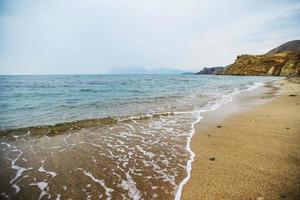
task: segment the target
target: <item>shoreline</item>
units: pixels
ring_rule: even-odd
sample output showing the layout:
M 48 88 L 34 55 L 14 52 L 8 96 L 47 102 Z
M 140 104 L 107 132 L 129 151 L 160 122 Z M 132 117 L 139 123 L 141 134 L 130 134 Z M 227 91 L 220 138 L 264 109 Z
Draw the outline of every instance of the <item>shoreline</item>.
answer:
M 0 188 L 12 197 L 33 197 L 40 194 L 31 188 L 42 182 L 47 186 L 46 190 L 49 195 L 61 194 L 63 198 L 71 197 L 82 198 L 85 194 L 79 190 L 70 194 L 63 189 L 55 186 L 60 185 L 70 188 L 78 188 L 77 179 L 81 179 L 82 189 L 86 190 L 86 185 L 91 177 L 104 181 L 105 185 L 104 189 L 110 188 L 113 192 L 103 195 L 115 197 L 123 195 L 133 198 L 135 193 L 139 196 L 170 199 L 180 199 L 182 189 L 189 180 L 194 153 L 191 148 L 193 143 L 192 137 L 198 128 L 199 121 L 206 120 L 208 113 L 218 112 L 240 96 L 244 96 L 260 89 L 259 85 L 264 82 L 255 82 L 248 85 L 244 85 L 243 89 L 235 89 L 229 94 L 201 108 L 186 112 L 157 113 L 150 116 L 125 117 L 120 120 L 112 118 L 84 120 L 50 126 L 31 127 L 11 130 L 1 143 L 3 154 L 3 161 L 10 155 L 10 162 L 2 162 L 1 167 L 6 170 L 0 174 L 3 179 L 0 183 Z M 89 191 L 89 195 L 96 195 L 99 190 L 97 181 L 90 186 L 98 189 Z M 148 182 L 145 183 L 139 171 L 145 171 Z M 274 89 L 270 83 L 265 92 L 269 92 Z M 112 174 L 112 168 L 114 178 L 105 175 Z M 145 187 L 151 187 L 151 194 Z M 9 187 L 8 183 L 13 184 L 13 188 Z M 126 181 L 128 187 L 123 185 Z M 166 149 L 164 144 L 169 144 Z M 65 161 L 70 164 L 65 166 Z M 131 170 L 137 168 L 137 172 Z M 7 168 L 7 164 L 12 165 Z M 43 137 L 34 137 L 39 135 Z M 108 164 L 111 168 L 107 168 Z
M 190 181 L 192 169 L 193 168 L 192 166 L 196 156 L 192 148 L 192 147 L 191 143 L 193 138 L 197 131 L 196 129 L 199 123 L 202 127 L 201 123 L 207 112 L 208 114 L 213 111 L 218 112 L 218 110 L 227 105 L 228 104 L 233 104 L 237 98 L 242 96 L 245 95 L 245 92 L 252 92 L 249 94 L 263 92 L 261 91 L 257 91 L 258 89 L 262 90 L 263 87 L 270 87 L 275 80 L 267 80 L 269 81 L 257 82 L 252 86 L 248 88 L 241 90 L 234 91 L 231 93 L 223 97 L 223 99 L 219 100 L 221 102 L 216 103 L 213 105 L 209 106 L 209 108 L 205 109 L 201 109 L 197 111 L 197 120 L 192 122 L 191 121 L 192 128 L 189 135 L 191 135 L 187 138 L 187 142 L 186 149 L 190 155 L 190 159 L 187 161 L 186 168 L 187 175 L 186 176 L 179 184 L 175 194 L 175 200 L 180 200 L 182 196 L 183 191 L 185 187 L 188 183 Z M 228 115 L 230 115 L 230 111 L 229 113 L 223 115 L 224 119 Z M 226 97 L 230 99 L 225 100 Z
M 289 97 L 288 94 L 294 91 L 299 93 L 299 85 L 289 82 L 286 80 L 279 80 L 275 82 L 273 81 L 266 83 L 262 86 L 250 91 L 242 92 L 234 96 L 233 101 L 221 106 L 220 108 L 207 112 L 201 113 L 202 120 L 194 126 L 196 130 L 191 142 L 192 151 L 196 156 L 192 164 L 191 177 L 187 183 L 183 186 L 182 199 L 193 199 L 228 198 L 230 199 L 234 197 L 229 195 L 227 191 L 215 192 L 218 194 L 224 192 L 226 196 L 205 196 L 201 195 L 209 186 L 202 183 L 206 181 L 199 181 L 199 180 L 208 179 L 204 176 L 214 176 L 205 171 L 206 169 L 201 165 L 205 165 L 202 163 L 215 163 L 219 161 L 213 155 L 209 159 L 208 157 L 204 158 L 204 155 L 200 153 L 207 148 L 212 152 L 218 144 L 211 144 L 207 138 L 217 138 L 216 140 L 221 141 L 219 134 L 222 134 L 222 127 L 224 126 L 233 119 L 246 116 L 254 110 L 266 107 L 279 98 Z M 255 199 L 259 197 L 249 196 L 242 196 L 244 195 L 238 197 L 240 198 Z M 230 140 L 230 134 L 227 135 L 229 139 L 225 138 L 225 139 Z M 242 130 L 248 128 L 244 127 L 240 127 Z M 226 185 L 228 182 L 223 182 L 222 184 Z M 298 119 L 294 117 L 294 121 Z M 198 191 L 201 187 L 201 192 Z M 247 123 L 254 123 L 251 121 Z M 219 190 L 216 188 L 212 190 Z M 217 131 L 218 135 L 215 135 Z M 203 171 L 200 174 L 199 171 Z M 219 153 L 222 154 L 221 150 Z

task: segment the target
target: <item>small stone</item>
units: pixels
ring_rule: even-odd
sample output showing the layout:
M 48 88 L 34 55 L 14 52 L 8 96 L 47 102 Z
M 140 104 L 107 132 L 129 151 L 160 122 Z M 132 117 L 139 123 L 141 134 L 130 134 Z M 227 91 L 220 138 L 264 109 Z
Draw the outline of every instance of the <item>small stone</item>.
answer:
M 209 137 L 211 137 L 211 135 L 206 135 Z
M 290 129 L 288 126 L 286 129 Z
M 298 96 L 294 94 L 291 94 L 288 96 L 293 97 Z
M 217 128 L 221 128 L 223 126 L 218 125 L 220 126 L 217 126 Z
M 208 159 L 211 161 L 215 161 L 215 157 L 212 157 Z
M 284 198 L 284 199 L 288 197 L 284 194 L 279 194 L 280 198 Z

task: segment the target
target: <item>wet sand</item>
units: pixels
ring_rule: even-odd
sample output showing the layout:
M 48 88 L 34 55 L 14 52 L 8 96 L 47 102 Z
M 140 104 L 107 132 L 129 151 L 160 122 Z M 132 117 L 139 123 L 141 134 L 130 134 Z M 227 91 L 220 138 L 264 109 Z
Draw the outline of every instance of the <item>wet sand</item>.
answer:
M 196 155 L 195 160 L 192 165 L 191 179 L 184 188 L 182 199 L 288 199 L 300 199 L 300 90 L 299 79 L 294 79 L 293 82 L 282 80 L 254 91 L 243 93 L 236 97 L 234 101 L 215 111 L 204 113 L 204 119 L 197 124 L 196 133 L 192 139 L 192 148 Z
M 191 128 L 190 113 L 184 113 L 179 115 L 165 114 L 119 120 L 116 123 L 110 119 L 88 120 L 49 126 L 33 127 L 9 130 L 6 135 L 0 138 L 0 199 L 125 199 L 174 199 L 177 186 L 186 175 L 185 163 L 190 154 L 185 150 L 188 134 L 182 133 L 188 133 Z

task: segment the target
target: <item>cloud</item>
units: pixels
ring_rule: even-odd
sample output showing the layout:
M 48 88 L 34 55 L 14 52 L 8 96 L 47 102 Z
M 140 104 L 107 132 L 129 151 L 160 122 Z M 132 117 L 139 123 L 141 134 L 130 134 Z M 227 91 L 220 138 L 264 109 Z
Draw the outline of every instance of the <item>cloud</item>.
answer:
M 116 68 L 123 68 L 134 65 L 139 65 L 148 68 L 168 67 L 182 69 L 198 69 L 205 66 L 225 65 L 231 63 L 238 53 L 262 53 L 286 41 L 300 38 L 299 13 L 300 4 L 296 1 L 241 1 L 236 0 L 224 1 L 168 0 L 164 1 L 112 0 L 47 0 L 43 1 L 33 0 L 24 1 L 18 0 L 2 0 L 0 7 L 0 74 L 46 74 L 69 73 L 104 73 Z

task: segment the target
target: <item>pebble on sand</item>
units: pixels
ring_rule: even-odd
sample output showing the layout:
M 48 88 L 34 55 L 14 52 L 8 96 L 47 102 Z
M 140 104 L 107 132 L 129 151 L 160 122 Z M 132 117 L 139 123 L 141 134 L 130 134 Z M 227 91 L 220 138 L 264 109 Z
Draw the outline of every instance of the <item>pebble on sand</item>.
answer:
M 284 199 L 288 197 L 284 194 L 279 194 L 280 198 L 284 198 Z
M 215 157 L 212 157 L 208 159 L 211 161 L 215 161 Z

